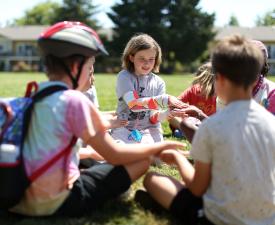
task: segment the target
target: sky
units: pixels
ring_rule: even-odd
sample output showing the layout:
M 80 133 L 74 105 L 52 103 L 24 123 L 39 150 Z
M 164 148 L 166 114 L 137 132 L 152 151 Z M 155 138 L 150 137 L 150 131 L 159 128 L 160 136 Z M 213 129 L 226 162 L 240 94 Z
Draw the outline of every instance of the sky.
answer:
M 240 25 L 246 27 L 250 27 L 255 26 L 255 22 L 258 16 L 262 17 L 265 13 L 271 10 L 275 9 L 275 0 L 200 0 L 199 6 L 202 11 L 209 13 L 215 13 L 216 15 L 215 26 L 222 26 L 227 25 L 229 21 L 231 16 L 233 15 L 237 18 Z M 31 9 L 31 8 L 39 3 L 46 1 L 44 0 L 8 0 L 4 3 L 2 2 L 0 10 L 0 26 L 2 27 L 6 25 L 8 21 L 12 21 L 13 19 L 22 17 L 27 9 Z M 104 27 L 111 27 L 112 23 L 109 19 L 104 12 L 108 12 L 113 4 L 120 0 L 92 0 L 94 4 L 99 5 L 99 9 L 103 11 L 97 15 L 98 19 Z M 57 2 L 62 2 L 62 0 L 51 0 Z

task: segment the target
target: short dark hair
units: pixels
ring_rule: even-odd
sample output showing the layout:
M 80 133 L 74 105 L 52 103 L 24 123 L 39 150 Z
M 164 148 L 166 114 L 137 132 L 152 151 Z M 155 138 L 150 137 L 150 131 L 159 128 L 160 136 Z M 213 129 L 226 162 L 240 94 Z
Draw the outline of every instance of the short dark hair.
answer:
M 56 76 L 62 76 L 67 72 L 64 67 L 65 64 L 68 68 L 72 63 L 76 62 L 81 63 L 81 61 L 85 61 L 89 58 L 81 55 L 73 55 L 68 57 L 62 58 L 57 57 L 52 55 L 46 55 L 48 56 L 44 57 L 44 63 L 46 67 L 47 76 L 50 77 L 54 74 Z
M 242 36 L 238 35 L 233 35 L 223 39 L 217 44 L 212 53 L 212 64 L 213 70 L 215 74 L 219 73 L 221 74 L 237 85 L 243 86 L 245 89 L 256 81 L 260 73 L 263 66 L 264 58 L 262 52 L 246 38 Z

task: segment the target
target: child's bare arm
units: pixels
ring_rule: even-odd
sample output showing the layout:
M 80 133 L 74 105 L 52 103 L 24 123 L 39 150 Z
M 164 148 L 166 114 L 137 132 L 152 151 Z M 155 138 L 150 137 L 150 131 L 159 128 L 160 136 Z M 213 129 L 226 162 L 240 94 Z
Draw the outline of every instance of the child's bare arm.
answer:
M 161 151 L 168 149 L 176 149 L 185 147 L 184 143 L 173 141 L 167 141 L 156 143 L 151 145 L 145 144 L 120 144 L 116 143 L 113 139 L 107 132 L 102 131 L 97 133 L 93 136 L 89 136 L 88 134 L 84 134 L 82 138 L 85 142 L 93 147 L 99 154 L 105 158 L 105 160 L 112 164 L 117 165 L 122 164 L 126 164 L 134 162 L 145 159 L 151 156 L 157 154 Z
M 88 146 L 84 148 L 80 148 L 79 151 L 79 155 L 80 159 L 91 158 L 97 160 L 103 160 L 105 159 L 92 148 L 93 147 Z
M 128 120 L 119 119 L 117 116 L 118 115 L 111 115 L 113 116 L 108 115 L 108 117 L 106 119 L 108 123 L 108 129 L 110 129 L 122 127 L 126 126 L 128 124 Z
M 189 116 L 183 111 L 179 110 L 172 110 L 168 109 L 163 111 L 158 111 L 154 110 L 150 111 L 150 121 L 153 125 L 154 124 L 158 122 L 162 122 L 166 120 L 169 120 L 175 117 L 185 117 Z
M 188 187 L 193 194 L 197 196 L 201 196 L 204 194 L 208 187 L 211 179 L 211 165 L 203 162 L 195 161 L 195 163 L 194 168 L 192 165 L 181 152 L 173 150 L 168 150 L 161 152 L 159 156 L 165 162 L 169 164 L 173 164 L 177 165 L 178 168 L 184 183 L 185 183 L 186 187 Z

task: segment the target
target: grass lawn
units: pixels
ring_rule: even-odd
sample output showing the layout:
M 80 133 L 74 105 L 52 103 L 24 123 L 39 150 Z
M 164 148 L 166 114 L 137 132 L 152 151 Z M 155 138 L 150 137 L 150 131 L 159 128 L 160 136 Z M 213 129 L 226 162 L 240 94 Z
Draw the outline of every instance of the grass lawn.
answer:
M 153 225 L 162 225 L 179 224 L 166 214 L 158 215 L 154 215 L 137 206 L 133 200 L 133 196 L 136 190 L 142 187 L 141 179 L 132 185 L 129 197 L 118 203 L 116 202 L 110 202 L 101 209 L 88 216 L 75 219 L 71 218 L 38 218 L 14 217 L 0 214 L 0 224 L 3 225 L 15 224 L 20 225 L 59 225 L 63 224 L 74 225 Z M 33 80 L 40 81 L 45 81 L 46 77 L 42 74 L 34 73 L 0 73 L 0 97 L 21 96 L 24 94 L 26 83 Z M 101 110 L 114 110 L 116 106 L 115 85 L 116 79 L 116 75 L 108 75 L 96 74 L 96 86 L 98 94 L 100 107 Z M 192 79 L 192 75 L 174 75 L 172 76 L 160 76 L 165 80 L 167 87 L 167 93 L 173 95 L 177 96 L 187 87 L 191 84 Z M 179 175 L 175 169 L 164 164 L 161 168 L 151 167 L 151 169 L 159 172 L 179 178 Z M 167 123 L 163 123 L 164 133 L 166 139 L 172 139 L 170 130 Z M 275 77 L 270 77 L 271 80 L 275 81 Z
M 142 187 L 142 178 L 132 185 L 129 197 L 118 203 L 116 202 L 111 202 L 105 205 L 103 209 L 88 216 L 76 219 L 72 218 L 30 218 L 22 217 L 18 218 L 0 214 L 0 224 L 3 225 L 15 224 L 26 225 L 59 225 L 63 224 L 78 225 L 95 225 L 99 224 L 110 225 L 150 225 L 160 225 L 177 224 L 177 222 L 165 214 L 161 215 L 154 215 L 137 206 L 133 200 L 133 197 L 136 190 Z M 30 81 L 43 81 L 48 80 L 44 74 L 36 73 L 0 73 L 0 97 L 23 96 L 25 91 L 26 84 Z M 116 101 L 115 90 L 116 76 L 108 74 L 106 75 L 100 74 L 96 74 L 96 86 L 101 110 L 114 110 L 116 107 Z M 162 76 L 167 85 L 167 92 L 172 95 L 179 95 L 192 82 L 192 75 L 174 75 L 172 76 Z M 176 170 L 166 165 L 159 168 L 155 167 L 151 167 L 151 169 L 169 175 L 176 177 L 180 177 L 179 176 Z M 172 139 L 170 130 L 167 123 L 163 123 L 165 138 Z

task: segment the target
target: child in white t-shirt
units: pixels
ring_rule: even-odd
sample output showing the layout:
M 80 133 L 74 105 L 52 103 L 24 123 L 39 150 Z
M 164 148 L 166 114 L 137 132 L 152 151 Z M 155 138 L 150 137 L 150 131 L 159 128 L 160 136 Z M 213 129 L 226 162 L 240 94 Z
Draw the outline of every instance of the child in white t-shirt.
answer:
M 275 115 L 275 83 L 270 80 L 266 77 L 268 73 L 269 69 L 268 60 L 268 52 L 266 46 L 261 42 L 257 40 L 251 40 L 251 43 L 257 46 L 262 52 L 264 56 L 264 63 L 259 76 L 254 86 L 252 91 L 253 99 L 264 107 L 270 112 L 274 115 Z M 224 103 L 220 97 L 217 97 L 216 102 L 216 106 L 218 111 L 224 107 Z
M 161 152 L 159 156 L 165 163 L 177 165 L 183 181 L 155 173 L 148 173 L 145 178 L 144 185 L 149 194 L 161 205 L 186 224 L 245 225 L 254 225 L 275 224 L 275 199 L 273 198 L 275 190 L 275 117 L 256 102 L 252 97 L 252 90 L 264 63 L 263 54 L 255 45 L 243 37 L 236 35 L 226 38 L 217 44 L 212 54 L 212 64 L 215 76 L 215 85 L 216 93 L 225 101 L 226 105 L 224 109 L 203 121 L 195 135 L 192 144 L 191 155 L 194 160 L 194 167 L 179 151 L 169 150 Z

